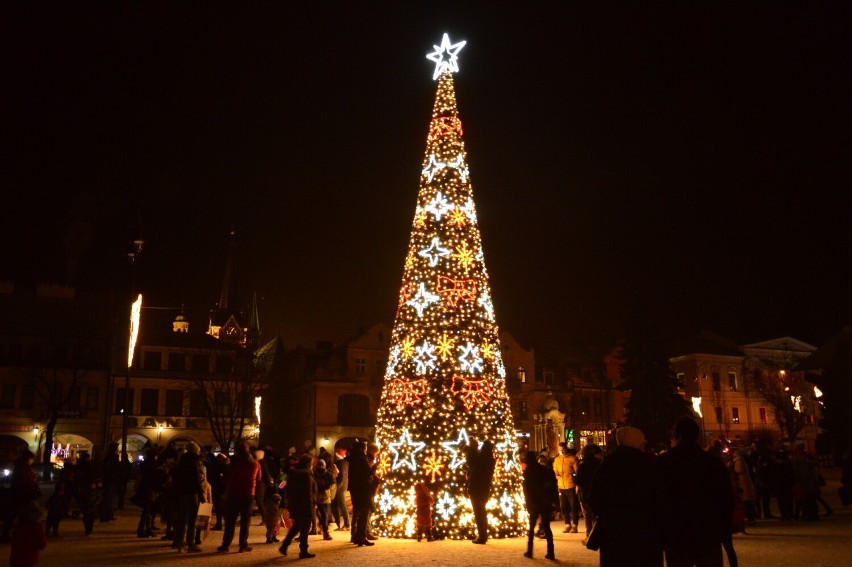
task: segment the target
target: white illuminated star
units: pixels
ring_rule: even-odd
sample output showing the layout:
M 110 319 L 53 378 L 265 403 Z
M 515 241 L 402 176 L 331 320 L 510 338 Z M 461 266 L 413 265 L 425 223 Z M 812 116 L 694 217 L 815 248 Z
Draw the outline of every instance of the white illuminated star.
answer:
M 443 216 L 449 213 L 455 206 L 454 204 L 450 203 L 444 195 L 440 192 L 438 192 L 431 202 L 426 206 L 426 210 L 435 216 L 436 221 L 440 222 Z
M 466 203 L 462 206 L 460 208 L 465 214 L 468 218 L 471 224 L 475 224 L 477 220 L 474 203 L 472 199 L 473 198 L 469 198 Z
M 439 237 L 435 236 L 432 240 L 430 246 L 419 251 L 417 255 L 429 259 L 430 266 L 435 267 L 441 257 L 451 255 L 451 250 L 448 249 L 441 246 Z
M 436 369 L 435 360 L 438 358 L 433 354 L 434 346 L 424 340 L 423 345 L 415 347 L 417 353 L 413 359 L 413 361 L 416 365 L 416 370 L 417 374 L 426 374 L 427 368 Z
M 465 429 L 462 428 L 459 432 L 458 438 L 454 441 L 446 442 L 441 442 L 441 444 L 447 451 L 451 453 L 452 457 L 449 467 L 450 469 L 454 470 L 464 463 L 466 459 L 463 453 L 463 449 L 469 445 L 469 437 Z
M 446 163 L 437 161 L 434 152 L 429 157 L 429 161 L 422 171 L 422 175 L 426 176 L 428 181 L 432 182 L 435 174 L 440 171 L 447 167 Z
M 455 44 L 451 44 L 448 34 L 443 35 L 441 46 L 433 45 L 435 51 L 426 55 L 427 59 L 434 61 L 436 66 L 433 76 L 433 80 L 437 79 L 443 71 L 458 72 L 458 52 L 466 45 L 466 40 Z
M 456 160 L 448 162 L 447 165 L 457 170 L 460 176 L 462 183 L 466 183 L 469 172 L 468 168 L 463 159 L 462 154 L 458 154 Z
M 438 302 L 440 300 L 440 296 L 427 291 L 425 287 L 425 283 L 420 282 L 417 294 L 410 300 L 405 303 L 413 308 L 418 312 L 418 317 L 422 317 L 423 311 L 427 308 L 429 304 Z
M 444 492 L 438 499 L 436 503 L 436 511 L 441 515 L 444 520 L 447 520 L 454 515 L 457 507 L 454 498 L 448 492 Z
M 472 374 L 478 371 L 482 372 L 482 364 L 483 360 L 479 354 L 479 347 L 469 342 L 465 345 L 460 345 L 459 349 L 463 352 L 458 358 L 462 371 L 467 371 Z
M 414 473 L 417 469 L 417 465 L 415 461 L 415 455 L 425 447 L 425 442 L 414 442 L 411 438 L 409 431 L 404 429 L 399 442 L 392 442 L 387 445 L 394 454 L 394 461 L 391 468 L 395 470 L 403 466 L 407 467 Z
M 394 345 L 391 349 L 385 376 L 388 377 L 392 376 L 395 373 L 396 367 L 399 361 L 400 353 L 400 349 L 399 345 Z
M 500 507 L 504 514 L 507 518 L 511 518 L 514 508 L 513 501 L 511 497 L 505 492 L 504 492 L 500 498 Z
M 494 311 L 492 302 L 490 297 L 487 291 L 483 290 L 482 294 L 478 300 L 478 303 L 486 310 L 487 317 L 490 321 L 494 321 Z
M 510 435 L 506 433 L 502 442 L 496 444 L 496 448 L 498 452 L 503 454 L 504 458 L 504 470 L 508 471 L 513 467 L 518 467 L 516 457 L 516 453 L 518 449 L 518 445 Z

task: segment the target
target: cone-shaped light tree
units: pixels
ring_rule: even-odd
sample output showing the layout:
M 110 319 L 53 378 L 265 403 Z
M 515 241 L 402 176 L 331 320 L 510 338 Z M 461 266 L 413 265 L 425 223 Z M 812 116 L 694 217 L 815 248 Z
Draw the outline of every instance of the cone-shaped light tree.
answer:
M 373 521 L 383 536 L 402 538 L 416 535 L 414 484 L 425 481 L 434 496 L 433 523 L 438 536 L 463 540 L 476 534 L 472 507 L 465 490 L 467 469 L 464 448 L 471 443 L 491 442 L 495 448 L 496 462 L 493 486 L 487 506 L 490 537 L 514 537 L 525 533 L 527 521 L 516 442 L 494 310 L 477 221 L 452 75 L 458 68 L 457 55 L 465 42 L 452 44 L 445 33 L 442 43 L 427 57 L 436 63 L 437 90 L 428 136 L 410 242 L 406 259 L 377 424 L 376 443 L 380 447 L 378 471 L 385 481 L 376 498 L 378 512 Z

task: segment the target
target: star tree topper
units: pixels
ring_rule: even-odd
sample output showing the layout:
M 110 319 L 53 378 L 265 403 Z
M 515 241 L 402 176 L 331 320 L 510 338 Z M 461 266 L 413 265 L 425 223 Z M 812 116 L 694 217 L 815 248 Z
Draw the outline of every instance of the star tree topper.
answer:
M 434 61 L 436 66 L 433 76 L 434 81 L 441 75 L 443 71 L 448 71 L 452 73 L 459 71 L 458 64 L 458 53 L 465 45 L 467 41 L 462 41 L 458 43 L 451 44 L 448 34 L 444 33 L 442 40 L 441 45 L 433 45 L 435 51 L 426 55 L 427 59 Z

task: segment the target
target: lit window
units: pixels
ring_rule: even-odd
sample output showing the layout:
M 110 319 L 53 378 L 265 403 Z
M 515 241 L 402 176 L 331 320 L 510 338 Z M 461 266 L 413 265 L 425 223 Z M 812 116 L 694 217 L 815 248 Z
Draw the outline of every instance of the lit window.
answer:
M 721 391 L 721 380 L 719 372 L 713 372 L 711 374 L 713 391 Z
M 734 372 L 728 372 L 728 384 L 730 392 L 734 392 L 738 391 L 737 374 Z
M 517 377 L 519 382 L 522 383 L 526 383 L 526 374 L 525 369 L 523 366 L 519 366 L 517 372 Z
M 732 421 L 735 425 L 740 423 L 740 418 L 739 411 L 738 407 L 733 407 L 732 410 Z

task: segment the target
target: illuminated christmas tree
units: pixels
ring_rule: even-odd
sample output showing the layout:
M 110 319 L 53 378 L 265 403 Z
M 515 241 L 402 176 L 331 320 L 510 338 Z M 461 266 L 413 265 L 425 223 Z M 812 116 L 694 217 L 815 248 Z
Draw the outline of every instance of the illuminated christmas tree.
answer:
M 458 71 L 458 53 L 466 42 L 452 44 L 445 33 L 441 45 L 426 57 L 436 62 L 437 91 L 429 131 L 408 253 L 404 265 L 403 276 L 377 425 L 376 442 L 379 447 L 379 472 L 385 481 L 376 498 L 378 510 L 373 522 L 382 535 L 395 538 L 413 537 L 416 533 L 414 484 L 426 481 L 434 497 L 433 521 L 437 535 L 453 539 L 468 539 L 476 533 L 472 509 L 465 492 L 466 464 L 463 448 L 472 443 L 492 442 L 497 460 L 491 496 L 487 505 L 490 537 L 512 537 L 525 534 L 527 522 L 515 436 L 495 316 L 481 242 L 456 100 L 452 73 Z

